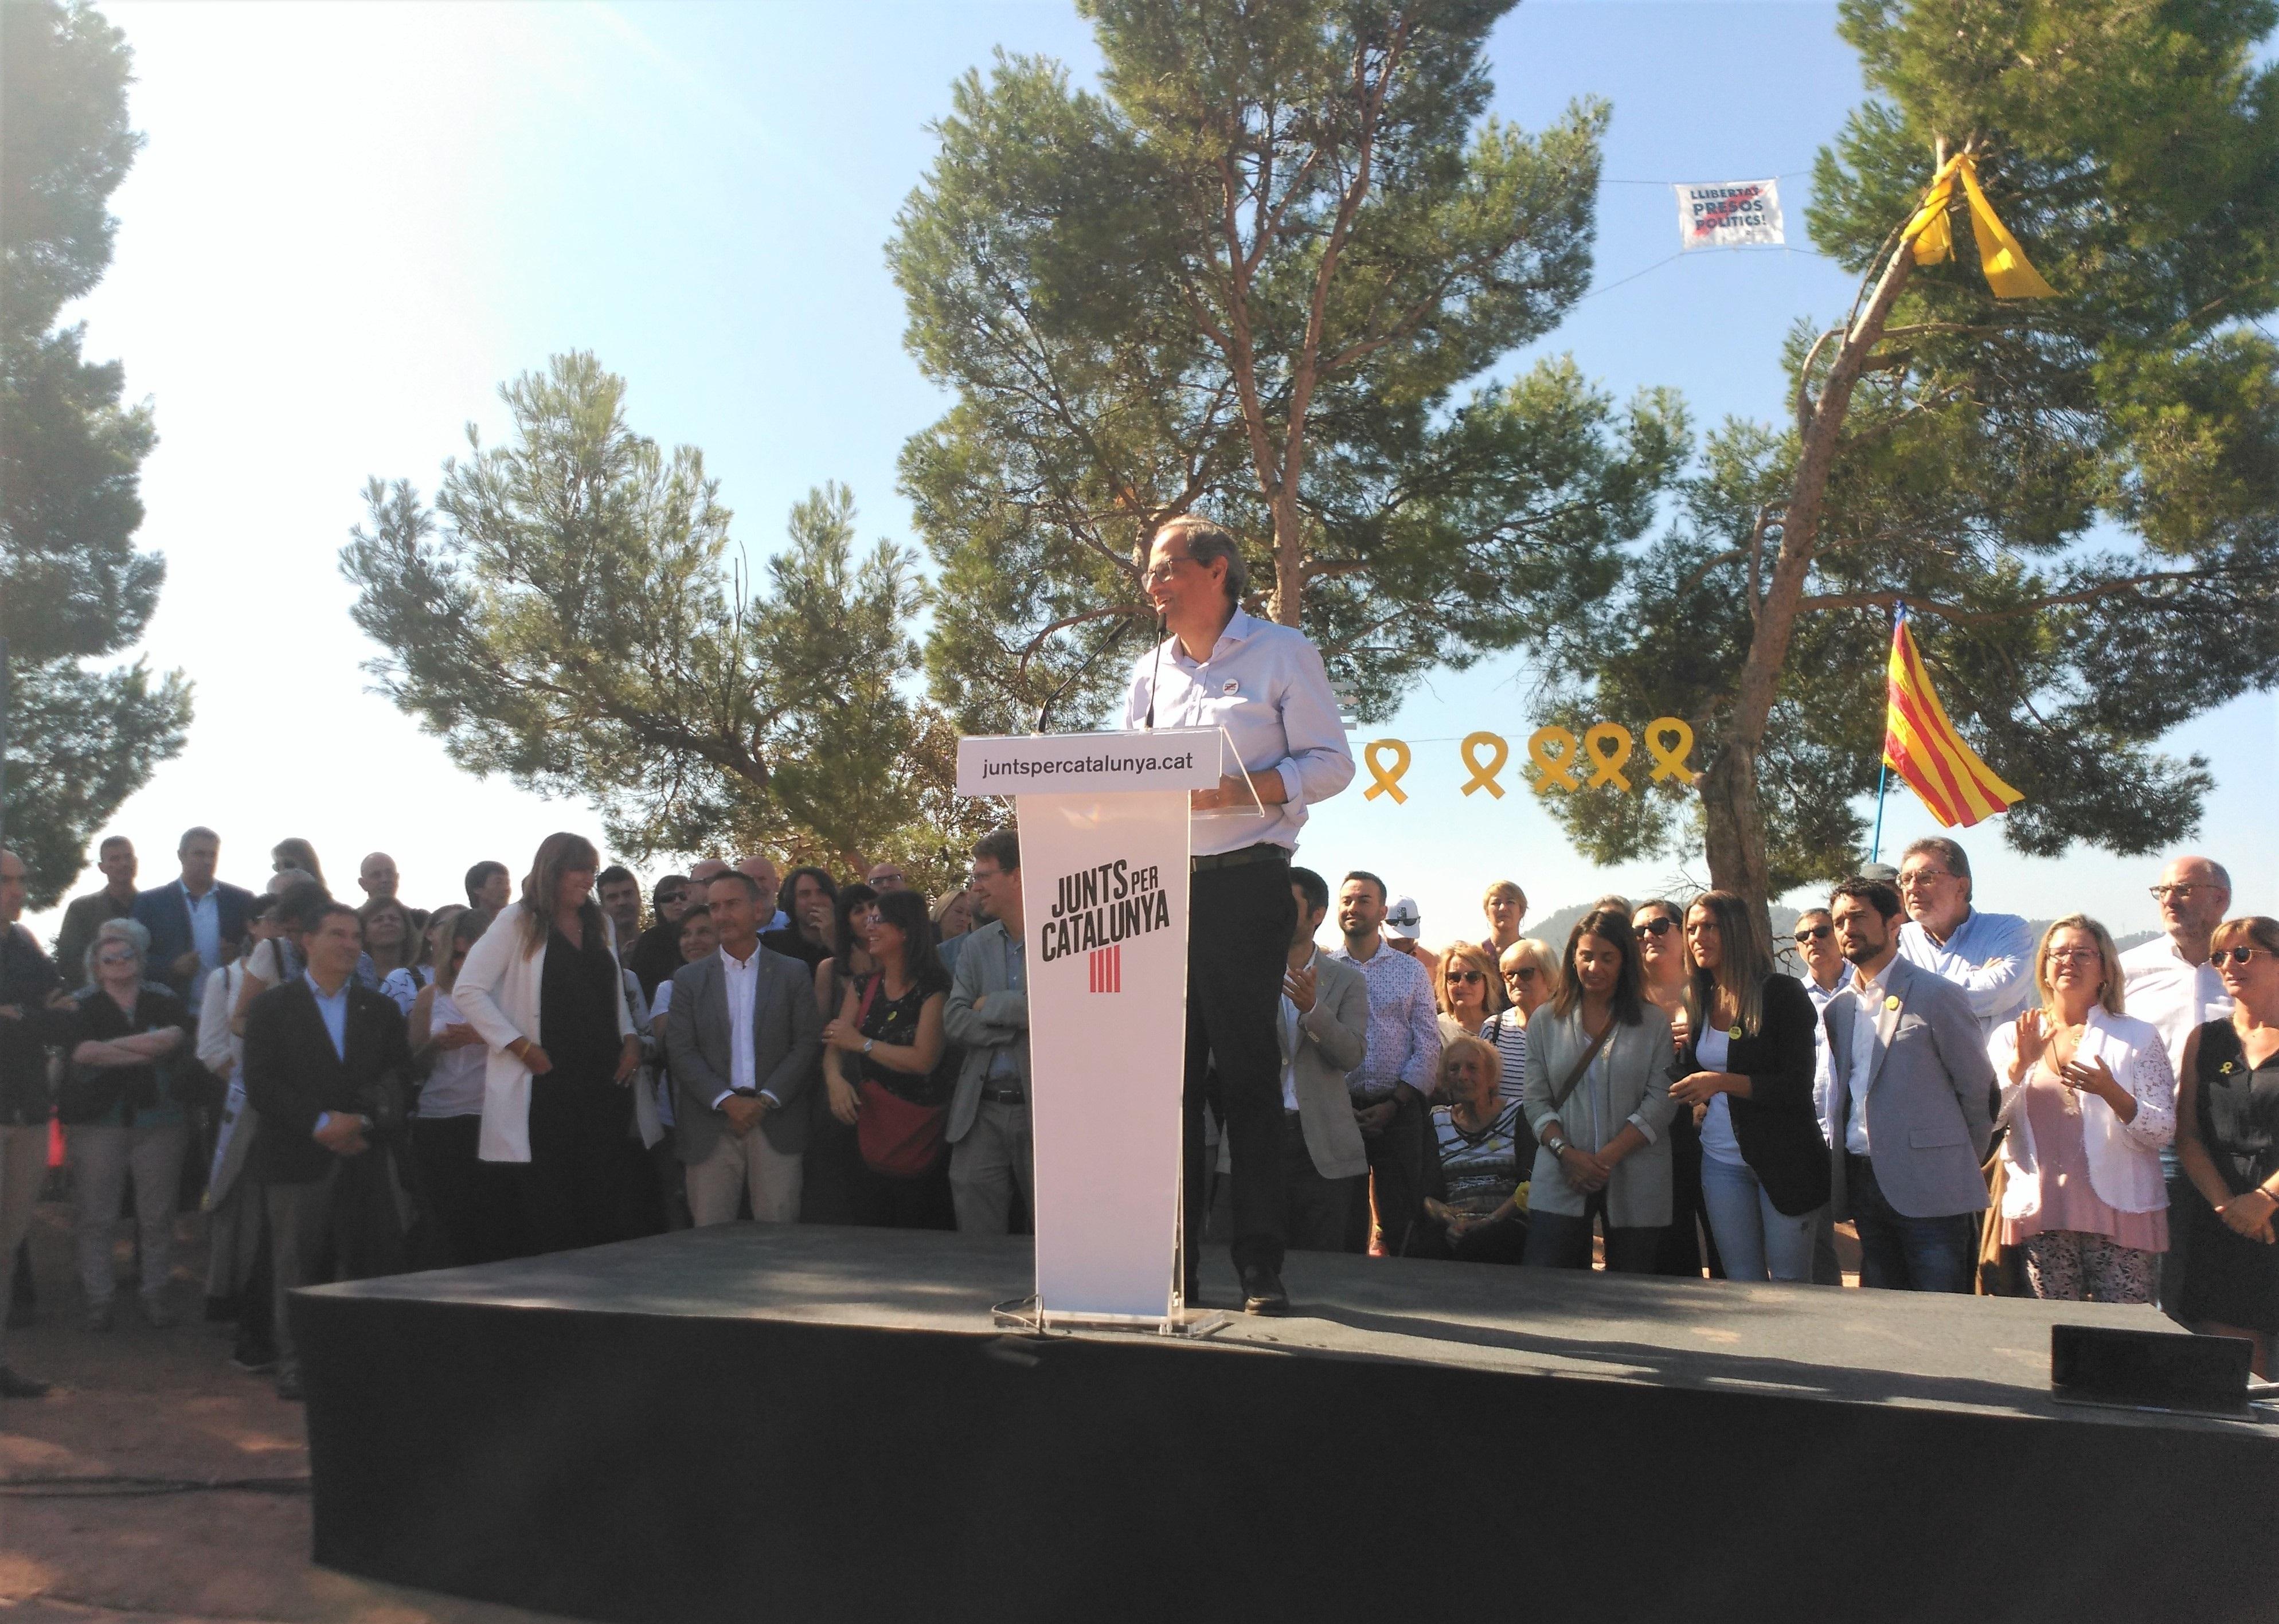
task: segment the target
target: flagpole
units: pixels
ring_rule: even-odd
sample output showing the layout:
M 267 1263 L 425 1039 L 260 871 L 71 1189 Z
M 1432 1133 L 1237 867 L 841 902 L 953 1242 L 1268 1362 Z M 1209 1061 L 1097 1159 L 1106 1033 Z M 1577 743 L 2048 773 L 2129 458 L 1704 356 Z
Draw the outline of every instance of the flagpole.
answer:
M 1880 862 L 1880 845 L 1890 769 L 1888 751 L 1889 720 L 1889 701 L 1887 696 L 1885 739 L 1879 746 L 1879 774 L 1876 819 L 1868 862 L 1872 865 Z M 1904 600 L 1894 606 L 1892 625 L 1894 632 L 1906 613 Z

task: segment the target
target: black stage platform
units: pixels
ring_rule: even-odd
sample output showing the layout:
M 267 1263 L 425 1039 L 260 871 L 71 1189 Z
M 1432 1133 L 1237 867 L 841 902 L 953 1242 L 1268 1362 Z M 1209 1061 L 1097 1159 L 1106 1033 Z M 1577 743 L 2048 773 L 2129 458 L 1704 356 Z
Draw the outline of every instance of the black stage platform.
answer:
M 382 1580 L 610 1620 L 2268 1620 L 2279 1616 L 2279 1427 L 2065 1406 L 2047 1397 L 2052 1322 L 2162 1327 L 2150 1310 L 1660 1280 L 1293 1253 L 1286 1277 L 1301 1313 L 1284 1321 L 1243 1320 L 1201 1342 L 1130 1333 L 1018 1337 L 994 1329 L 989 1307 L 1029 1290 L 1027 1244 L 925 1233 L 740 1224 L 539 1260 L 318 1289 L 293 1304 L 306 1359 L 317 1561 Z M 1205 1278 L 1232 1291 L 1222 1252 Z

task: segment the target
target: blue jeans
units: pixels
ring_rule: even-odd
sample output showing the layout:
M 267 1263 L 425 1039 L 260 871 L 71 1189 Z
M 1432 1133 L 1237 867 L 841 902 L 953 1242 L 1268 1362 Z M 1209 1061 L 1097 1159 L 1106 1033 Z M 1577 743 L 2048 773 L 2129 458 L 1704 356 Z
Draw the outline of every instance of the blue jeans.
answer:
M 1847 1153 L 1846 1163 L 1854 1225 L 1861 1245 L 1861 1283 L 1862 1287 L 1968 1294 L 1973 1291 L 1982 1214 L 1974 1213 L 1911 1218 L 1893 1209 L 1879 1190 L 1869 1159 Z
M 1753 1171 L 1744 1163 L 1726 1161 L 1705 1153 L 1701 1168 L 1702 1199 L 1707 1220 L 1728 1278 L 1734 1281 L 1809 1283 L 1813 1280 L 1814 1239 L 1818 1210 L 1791 1217 L 1776 1211 Z

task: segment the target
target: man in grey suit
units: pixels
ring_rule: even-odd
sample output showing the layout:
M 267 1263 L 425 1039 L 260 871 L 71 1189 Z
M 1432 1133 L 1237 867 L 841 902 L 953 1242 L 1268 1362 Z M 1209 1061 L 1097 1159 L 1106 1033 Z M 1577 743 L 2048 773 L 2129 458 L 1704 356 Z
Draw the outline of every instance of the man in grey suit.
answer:
M 944 1015 L 945 1034 L 965 1053 L 944 1131 L 951 1147 L 950 1182 L 958 1229 L 966 1233 L 1003 1235 L 1009 1232 L 1012 1194 L 1017 1186 L 1033 1211 L 1033 1174 L 1024 914 L 1017 834 L 1008 828 L 985 835 L 974 846 L 971 881 L 989 922 L 966 935 L 955 961 L 954 983 Z
M 710 879 L 707 900 L 719 941 L 718 951 L 676 971 L 666 1030 L 667 1055 L 674 1089 L 676 1150 L 687 1168 L 687 1192 L 694 1225 L 725 1223 L 735 1219 L 740 1194 L 748 1192 L 753 1217 L 762 1222 L 795 1222 L 799 1213 L 808 1116 L 806 1094 L 819 1058 L 822 1021 L 805 965 L 759 946 L 761 886 L 748 875 L 730 870 Z
M 1992 1068 L 1968 996 L 1944 977 L 1898 957 L 1901 901 L 1897 889 L 1884 880 L 1852 879 L 1836 887 L 1830 910 L 1838 942 L 1853 968 L 1849 984 L 1829 1002 L 1824 1013 L 1832 1071 L 1828 1117 L 1839 1131 L 1831 1150 L 1834 1214 L 1853 1218 L 1861 1246 L 1862 1286 L 1968 1293 L 1973 1287 L 1980 1221 L 1989 1201 L 1981 1167 L 1991 1136 Z
M 1293 1250 L 1342 1251 L 1367 1228 L 1354 1222 L 1356 1208 L 1364 1200 L 1368 1163 L 1346 1076 L 1364 1060 L 1370 1012 L 1367 981 L 1353 965 L 1321 954 L 1314 938 L 1328 914 L 1330 899 L 1325 879 L 1312 869 L 1293 867 L 1290 873 L 1298 916 L 1286 961 L 1278 1030 L 1282 1061 L 1283 1145 L 1287 1243 Z

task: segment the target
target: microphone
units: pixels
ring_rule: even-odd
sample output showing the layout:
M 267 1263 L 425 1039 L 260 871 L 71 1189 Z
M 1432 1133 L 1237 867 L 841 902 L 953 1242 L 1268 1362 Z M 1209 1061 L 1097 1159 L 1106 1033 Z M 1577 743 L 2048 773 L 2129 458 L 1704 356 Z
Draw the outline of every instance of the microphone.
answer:
M 1119 641 L 1132 623 L 1130 617 L 1120 618 L 1083 663 L 1049 694 L 1040 706 L 1032 732 L 1040 735 L 1045 732 L 1050 710 L 1069 690 L 1085 676 L 1101 655 Z
M 1146 731 L 1152 731 L 1155 725 L 1156 695 L 1160 681 L 1160 667 L 1163 644 L 1167 639 L 1167 616 L 1159 609 L 1157 616 L 1157 635 L 1149 686 L 1149 702 L 1143 726 Z

